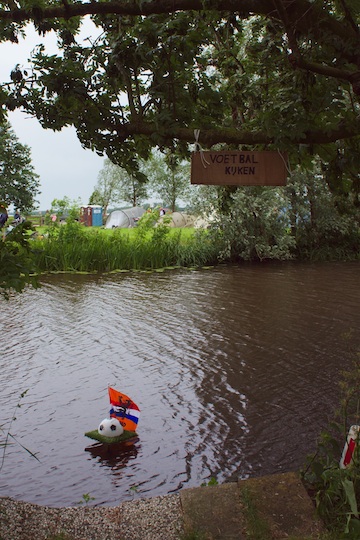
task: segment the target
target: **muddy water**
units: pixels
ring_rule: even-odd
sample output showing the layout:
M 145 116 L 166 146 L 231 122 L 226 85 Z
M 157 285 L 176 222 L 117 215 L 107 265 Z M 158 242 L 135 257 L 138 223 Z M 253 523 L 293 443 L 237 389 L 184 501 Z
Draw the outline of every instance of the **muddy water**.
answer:
M 287 264 L 229 267 L 198 271 L 173 271 L 149 274 L 120 274 L 99 278 L 87 276 L 49 276 L 38 291 L 29 290 L 7 302 L 0 300 L 1 357 L 0 362 L 0 424 L 6 432 L 11 418 L 17 416 L 10 429 L 17 441 L 8 446 L 0 475 L 0 495 L 52 506 L 75 505 L 87 494 L 94 498 L 90 504 L 114 505 L 123 500 L 164 494 L 200 484 L 216 477 L 219 482 L 297 469 L 303 465 L 305 457 L 315 446 L 316 437 L 337 403 L 339 370 L 349 366 L 355 350 L 360 350 L 359 263 Z M 131 396 L 141 409 L 137 441 L 109 452 L 83 435 L 94 428 L 108 415 L 107 383 Z M 20 444 L 37 456 L 36 460 Z

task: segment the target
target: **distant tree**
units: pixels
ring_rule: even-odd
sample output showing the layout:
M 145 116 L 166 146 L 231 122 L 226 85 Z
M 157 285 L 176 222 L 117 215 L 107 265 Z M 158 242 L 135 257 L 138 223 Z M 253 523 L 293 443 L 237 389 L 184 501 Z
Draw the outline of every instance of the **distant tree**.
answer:
M 81 203 L 80 199 L 72 200 L 66 196 L 62 199 L 54 199 L 51 204 L 50 214 L 55 214 L 59 218 L 63 216 L 70 220 L 74 220 L 79 218 L 80 209 Z
M 123 169 L 124 173 L 123 181 L 120 193 L 121 197 L 125 202 L 129 202 L 133 207 L 141 205 L 145 200 L 148 196 L 148 192 L 146 184 L 144 180 L 140 180 L 138 175 L 134 176 L 128 173 Z
M 88 204 L 91 205 L 99 205 L 103 207 L 104 207 L 102 195 L 99 189 L 95 188 L 91 195 L 90 195 Z
M 166 183 L 158 188 L 159 195 L 163 197 L 164 203 L 165 205 L 169 205 L 173 213 L 176 209 L 176 205 L 179 199 L 186 200 L 188 197 L 190 190 L 190 165 L 189 161 L 182 160 L 180 161 L 174 156 L 168 155 L 166 160 L 169 172 Z
M 108 159 L 104 159 L 104 167 L 99 171 L 97 183 L 89 199 L 89 204 L 93 204 L 100 205 L 103 210 L 104 217 L 110 204 L 116 204 L 120 202 L 119 195 L 119 168 Z
M 327 170 L 323 171 L 319 160 L 314 159 L 311 170 L 303 170 L 299 167 L 294 170 L 290 176 L 284 191 L 288 199 L 287 212 L 292 234 L 296 241 L 298 251 L 303 254 L 311 256 L 312 252 L 322 250 L 324 256 L 332 251 L 343 251 L 349 255 L 352 251 L 358 254 L 360 242 L 360 210 L 357 202 L 358 194 L 353 192 L 345 193 L 331 191 L 327 182 Z
M 134 173 L 128 173 L 125 169 L 114 164 L 108 158 L 104 162 L 104 167 L 100 171 L 98 177 L 98 181 L 88 203 L 91 204 L 98 204 L 102 206 L 104 215 L 106 214 L 107 209 L 110 204 L 117 204 L 123 201 L 135 206 L 140 205 L 146 199 L 147 195 L 146 179 L 145 175 L 138 171 L 134 171 Z
M 153 151 L 150 158 L 146 161 L 141 162 L 140 168 L 147 177 L 152 190 L 156 196 L 160 197 L 164 206 L 169 206 L 172 211 L 175 211 L 179 199 L 187 200 L 190 192 L 190 165 L 188 161 L 179 159 L 176 155 L 169 153 L 165 155 L 157 151 Z
M 207 219 L 210 217 L 215 217 L 221 213 L 221 204 L 222 194 L 226 189 L 223 187 L 211 185 L 194 185 L 190 197 L 190 205 L 192 212 Z
M 35 172 L 31 162 L 30 148 L 20 143 L 8 122 L 0 126 L 0 200 L 4 201 L 7 205 L 13 205 L 23 211 L 30 211 L 36 206 L 37 202 L 35 198 L 39 193 L 39 177 Z

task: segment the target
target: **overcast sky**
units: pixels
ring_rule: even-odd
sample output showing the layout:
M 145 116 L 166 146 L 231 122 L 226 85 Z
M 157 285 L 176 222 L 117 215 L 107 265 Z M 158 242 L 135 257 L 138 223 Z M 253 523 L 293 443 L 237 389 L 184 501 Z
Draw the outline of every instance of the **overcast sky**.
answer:
M 55 198 L 60 199 L 66 196 L 73 200 L 80 198 L 82 204 L 86 205 L 97 181 L 99 172 L 103 167 L 105 157 L 98 156 L 95 152 L 83 149 L 77 138 L 74 128 L 66 128 L 59 132 L 43 129 L 36 119 L 31 118 L 23 112 L 17 111 L 9 113 L 8 119 L 17 137 L 21 143 L 29 146 L 31 150 L 32 163 L 36 172 L 40 177 L 40 188 L 41 194 L 37 197 L 40 210 L 46 210 L 51 207 L 51 203 Z M 18 64 L 25 68 L 29 65 L 27 61 L 34 46 L 40 43 L 46 43 L 47 51 L 53 55 L 56 51 L 56 37 L 50 36 L 45 39 L 37 35 L 33 28 L 29 27 L 28 37 L 17 44 L 8 43 L 0 44 L 0 83 L 10 81 L 10 71 Z M 87 37 L 91 31 L 90 26 L 86 28 Z

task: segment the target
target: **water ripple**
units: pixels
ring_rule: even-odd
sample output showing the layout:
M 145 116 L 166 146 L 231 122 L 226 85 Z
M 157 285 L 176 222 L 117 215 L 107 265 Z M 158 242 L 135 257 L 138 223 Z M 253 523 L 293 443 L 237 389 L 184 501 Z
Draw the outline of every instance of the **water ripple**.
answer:
M 52 276 L 46 278 L 41 289 L 14 296 L 9 303 L 1 302 L 0 328 L 2 349 L 1 368 L 0 425 L 7 426 L 16 411 L 11 430 L 22 445 L 37 453 L 38 463 L 17 444 L 7 448 L 0 483 L 0 494 L 52 506 L 77 504 L 86 492 L 96 499 L 93 504 L 113 505 L 122 500 L 163 494 L 198 485 L 214 476 L 221 482 L 239 477 L 291 470 L 302 465 L 336 401 L 338 372 L 351 362 L 351 354 L 360 344 L 355 331 L 352 340 L 345 338 L 360 323 L 358 282 L 359 264 L 296 265 L 291 263 L 214 269 L 210 271 L 184 271 L 155 274 L 112 275 L 103 277 L 79 276 Z M 84 433 L 95 428 L 108 414 L 107 386 L 108 382 L 130 395 L 141 408 L 138 440 L 110 450 L 85 438 Z M 19 410 L 16 406 L 21 393 L 27 389 Z

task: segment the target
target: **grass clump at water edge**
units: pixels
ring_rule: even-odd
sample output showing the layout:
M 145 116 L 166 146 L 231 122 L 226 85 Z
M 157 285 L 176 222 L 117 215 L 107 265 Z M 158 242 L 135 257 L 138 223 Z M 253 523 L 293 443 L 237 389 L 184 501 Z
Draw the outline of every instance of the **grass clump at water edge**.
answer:
M 154 227 L 146 222 L 134 229 L 117 229 L 110 231 L 100 229 L 86 228 L 76 222 L 71 222 L 67 224 L 50 230 L 47 236 L 33 241 L 32 249 L 38 268 L 40 272 L 88 272 L 92 273 L 117 271 L 122 270 L 152 270 L 162 268 L 213 265 L 217 260 L 216 249 L 207 232 L 208 231 L 187 230 L 170 228 L 165 225 Z

